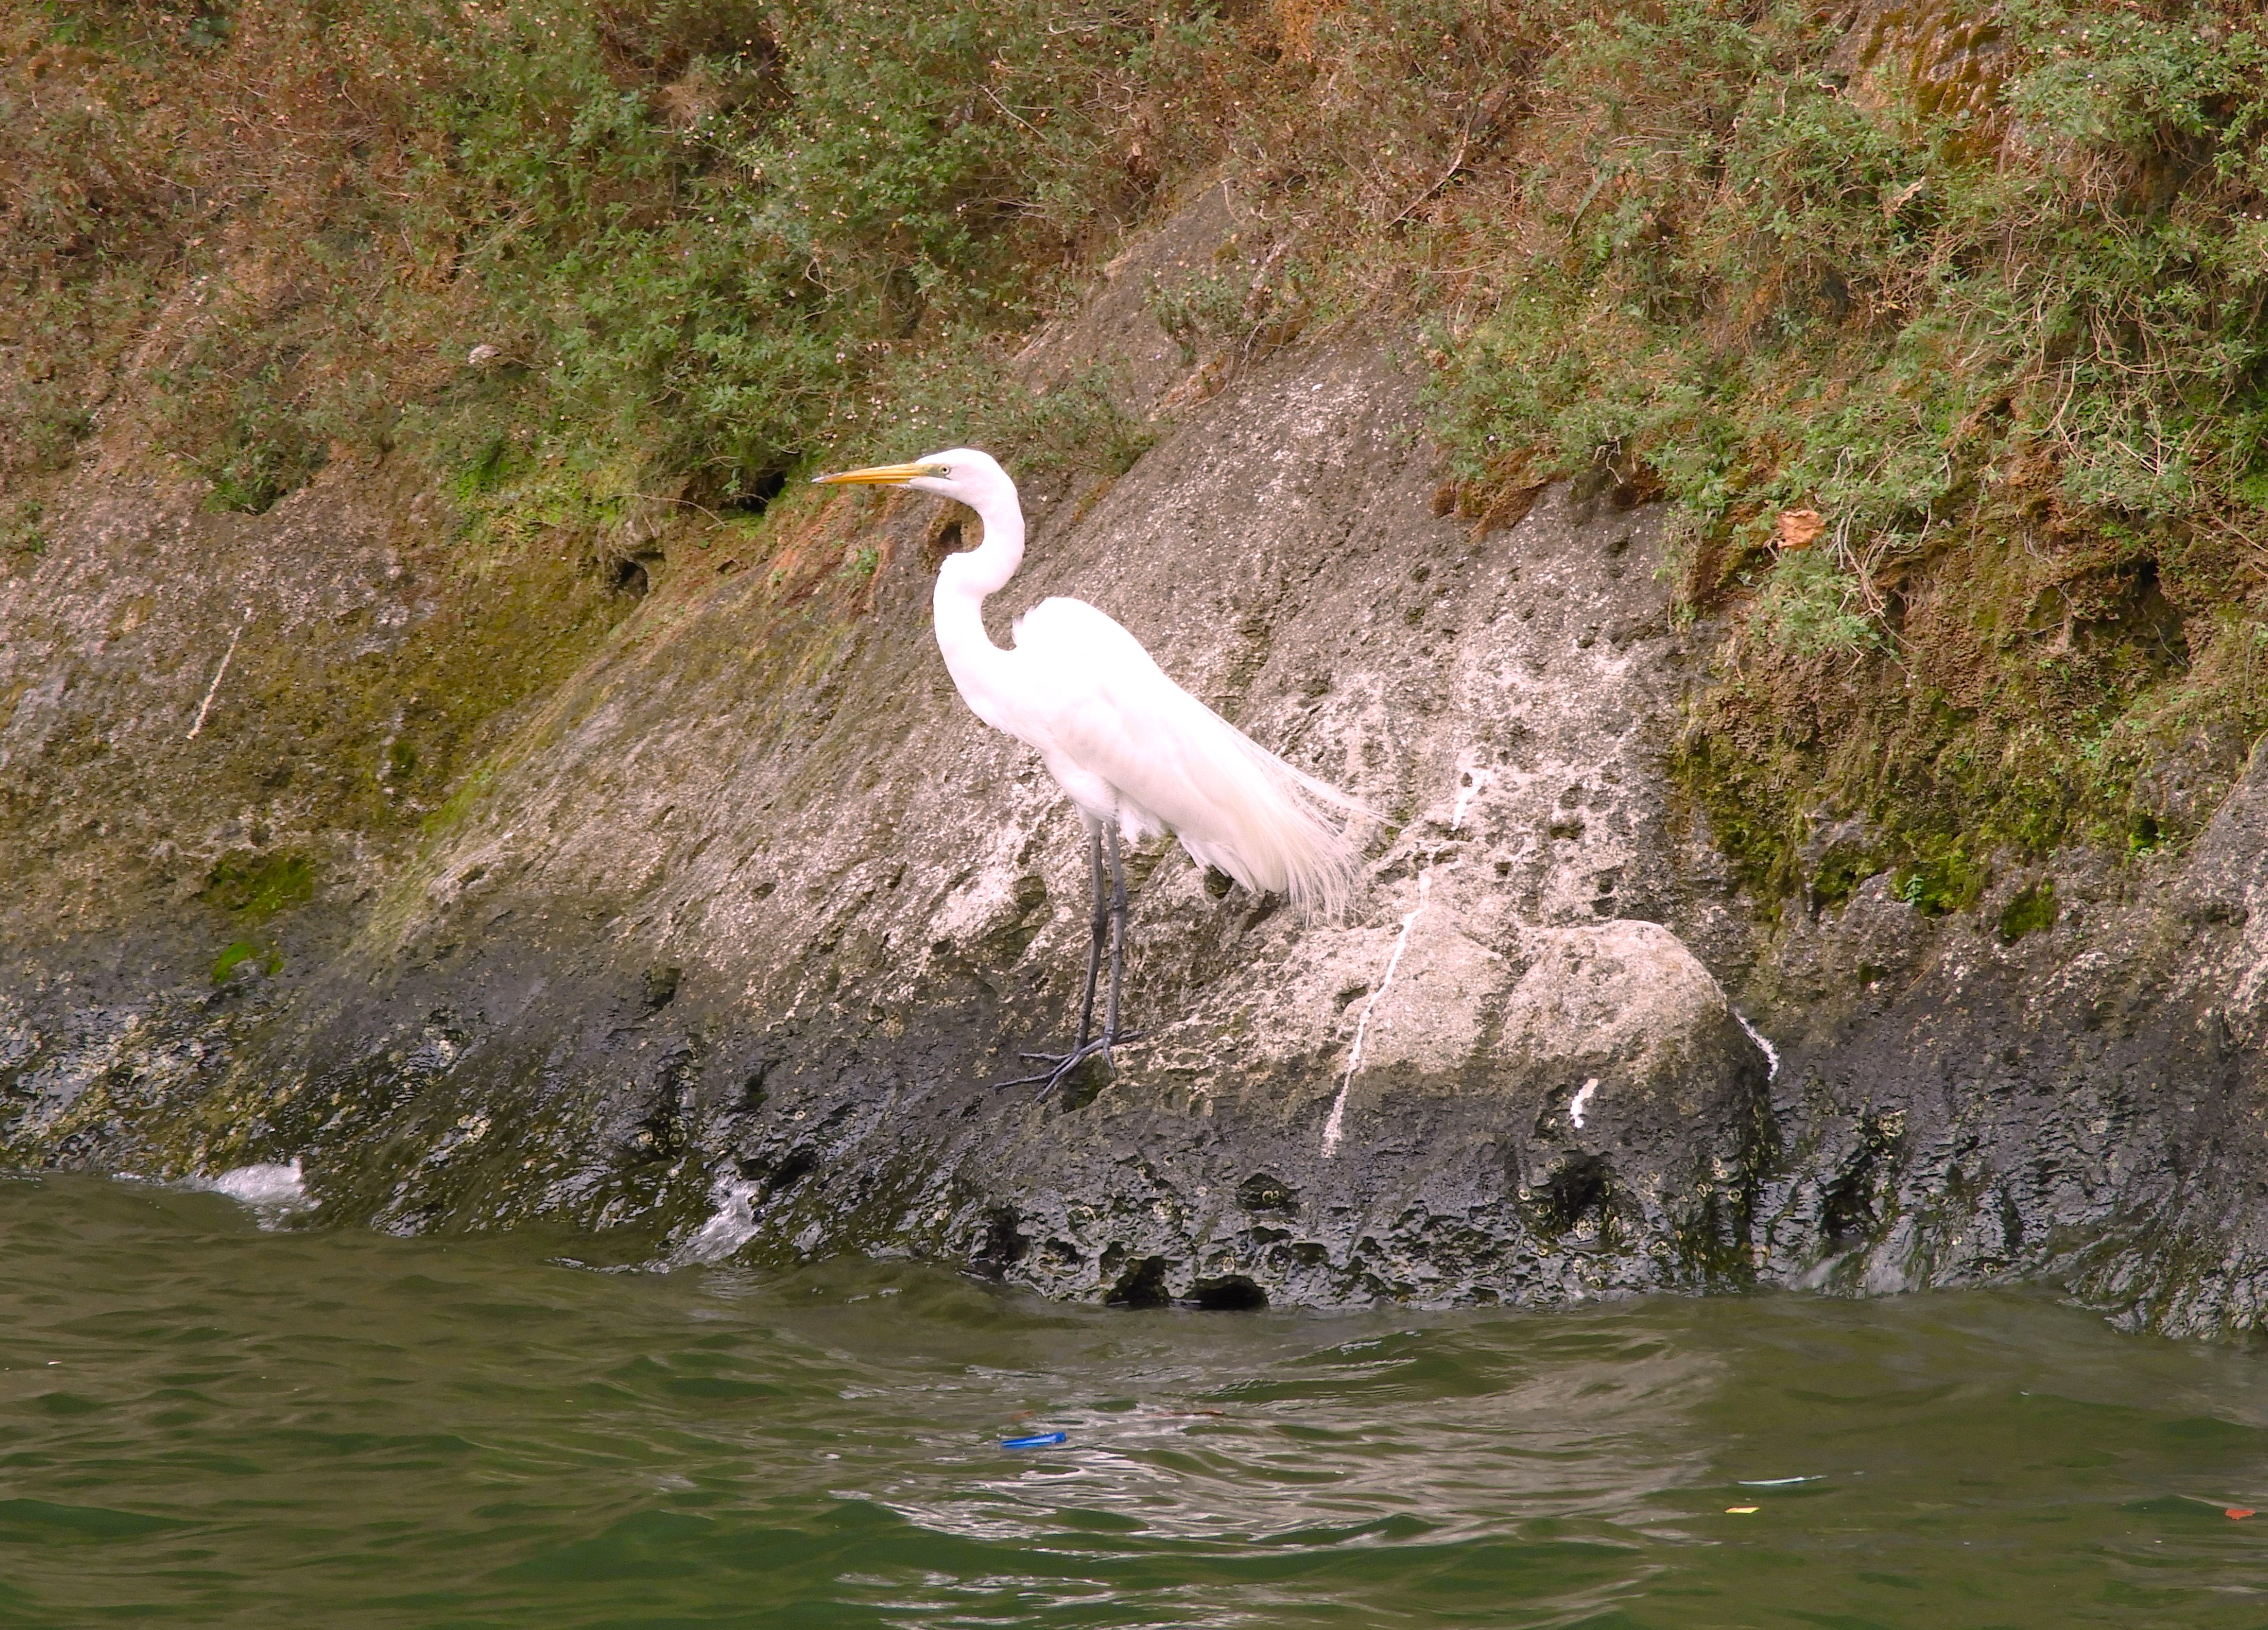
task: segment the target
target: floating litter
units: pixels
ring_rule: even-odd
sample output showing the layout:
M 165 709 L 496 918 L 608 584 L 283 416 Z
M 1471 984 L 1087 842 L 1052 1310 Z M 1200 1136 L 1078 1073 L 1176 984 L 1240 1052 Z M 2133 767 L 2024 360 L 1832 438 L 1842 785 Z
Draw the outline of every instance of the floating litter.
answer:
M 2252 1516 L 2257 1514 L 2254 1508 L 2231 1507 L 2225 1509 L 2224 1514 L 2228 1519 L 2240 1521 Z
M 1040 1448 L 1062 1443 L 1067 1441 L 1067 1433 L 1060 1430 L 1049 1433 L 1022 1436 L 1001 1440 L 1000 1445 L 1003 1449 L 1018 1449 Z
M 1725 1508 L 1727 1515 L 1751 1515 L 1758 1512 L 1761 1508 L 1755 1506 L 1736 1506 Z
M 1790 1486 L 1823 1479 L 1824 1474 L 1808 1475 L 1771 1479 L 1745 1479 L 1736 1480 L 1736 1486 L 1752 1487 L 1777 1487 Z

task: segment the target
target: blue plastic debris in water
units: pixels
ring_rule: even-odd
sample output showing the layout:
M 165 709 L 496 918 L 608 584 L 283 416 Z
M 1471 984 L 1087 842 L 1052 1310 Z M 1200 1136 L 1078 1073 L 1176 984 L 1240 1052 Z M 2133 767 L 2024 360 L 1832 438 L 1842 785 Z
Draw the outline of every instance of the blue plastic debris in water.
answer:
M 1000 1447 L 1010 1449 L 1035 1449 L 1062 1443 L 1067 1441 L 1067 1433 L 1059 1430 L 1048 1433 L 1005 1439 L 1001 1441 Z

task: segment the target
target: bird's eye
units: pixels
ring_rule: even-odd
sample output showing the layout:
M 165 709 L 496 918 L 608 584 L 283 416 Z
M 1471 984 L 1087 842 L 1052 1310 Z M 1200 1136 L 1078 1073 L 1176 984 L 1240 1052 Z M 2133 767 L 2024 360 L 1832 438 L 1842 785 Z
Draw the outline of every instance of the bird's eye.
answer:
M 952 468 L 947 464 L 932 467 L 932 473 L 935 476 L 948 478 L 952 476 Z

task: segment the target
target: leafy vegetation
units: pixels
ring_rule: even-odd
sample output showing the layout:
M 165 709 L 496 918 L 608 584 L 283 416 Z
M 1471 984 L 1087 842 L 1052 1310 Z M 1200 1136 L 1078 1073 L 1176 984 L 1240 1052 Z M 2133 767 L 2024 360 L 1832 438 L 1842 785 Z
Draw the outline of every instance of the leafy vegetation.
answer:
M 1440 412 L 1467 477 L 1485 485 L 1602 467 L 1628 490 L 1675 505 L 1690 600 L 1734 616 L 1733 680 L 1702 700 L 1678 767 L 1753 881 L 1777 896 L 1809 876 L 1815 901 L 1846 893 L 1850 871 L 1892 871 L 1896 890 L 1928 911 L 1971 905 L 1996 849 L 2035 852 L 2074 838 L 2144 847 L 2194 825 L 2210 800 L 2167 803 L 2146 770 L 2173 755 L 2225 781 L 2268 719 L 2250 652 L 2261 638 L 2260 548 L 2268 518 L 2268 41 L 2243 8 L 2015 1 L 1865 8 L 1849 35 L 1822 31 L 1807 7 L 1668 1 L 1571 22 L 1535 77 L 1509 252 L 1481 260 L 1484 316 L 1437 321 Z M 1822 862 L 1804 854 L 1812 832 L 1857 814 L 1872 837 Z M 1816 511 L 1827 531 L 1811 549 L 1775 549 L 1778 518 Z
M 207 478 L 217 506 L 262 510 L 335 456 L 379 457 L 402 444 L 433 464 L 475 512 L 514 498 L 542 524 L 621 521 L 642 502 L 759 510 L 792 464 L 940 398 L 1042 313 L 1082 241 L 1124 224 L 1144 195 L 1105 136 L 1153 64 L 1194 47 L 1206 28 L 1018 0 L 913 11 L 879 4 L 457 4 L 456 0 L 244 0 L 236 5 L 13 4 L 3 41 L 12 70 L 0 114 L 28 141 L 8 159 L 11 401 L 0 458 L 20 470 L 65 462 L 130 347 L 141 345 L 160 445 Z
M 622 564 L 666 525 L 747 526 L 804 464 L 980 439 L 1036 464 L 1122 467 L 1147 443 L 1100 376 L 1027 391 L 1007 358 L 1157 201 L 1224 167 L 1241 180 L 1267 240 L 1257 273 L 1203 277 L 1152 302 L 1189 366 L 1229 367 L 1355 318 L 1424 355 L 1462 513 L 1484 523 L 1550 476 L 1673 505 L 1683 598 L 1727 629 L 1722 682 L 1700 697 L 1674 769 L 1719 841 L 1762 893 L 1830 908 L 1870 874 L 1931 911 L 1973 907 L 1999 854 L 2084 839 L 2132 850 L 2180 841 L 2268 723 L 2261 552 L 2268 525 L 2268 36 L 2240 0 L 1902 0 L 1831 18 L 1789 0 L 1279 0 L 1133 11 L 1095 0 L 986 0 L 925 10 L 861 0 L 0 0 L 0 471 L 16 490 L 3 541 L 21 559 L 40 548 L 45 490 L 96 427 L 134 423 L 230 509 L 264 509 L 334 461 L 410 460 L 452 498 L 471 561 L 576 542 Z M 1789 512 L 1816 512 L 1818 535 L 1783 549 Z

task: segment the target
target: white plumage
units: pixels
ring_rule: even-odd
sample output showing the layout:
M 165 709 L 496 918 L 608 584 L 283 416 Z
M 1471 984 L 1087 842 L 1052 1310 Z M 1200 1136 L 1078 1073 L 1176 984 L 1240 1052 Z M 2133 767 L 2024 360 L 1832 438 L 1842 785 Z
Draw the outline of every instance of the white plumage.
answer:
M 1025 524 L 1012 480 L 988 454 L 955 448 L 911 462 L 821 477 L 827 483 L 895 483 L 954 498 L 975 508 L 984 524 L 982 545 L 944 561 L 932 597 L 937 639 L 960 692 L 979 718 L 1036 749 L 1048 770 L 1090 822 L 1112 824 L 1132 840 L 1171 830 L 1197 863 L 1216 867 L 1251 889 L 1281 891 L 1300 904 L 1336 911 L 1351 893 L 1358 852 L 1346 818 L 1366 813 L 1356 800 L 1269 753 L 1169 678 L 1130 633 L 1107 615 L 1080 601 L 1053 596 L 1017 619 L 1012 649 L 996 646 L 982 624 L 982 602 L 1008 582 L 1022 561 Z
M 1017 620 L 1010 664 L 1022 727 L 1010 731 L 1039 750 L 1047 767 L 1085 814 L 1099 821 L 1115 818 L 1130 840 L 1171 830 L 1197 863 L 1218 868 L 1250 889 L 1281 891 L 1300 904 L 1337 911 L 1351 891 L 1357 851 L 1345 829 L 1327 820 L 1325 812 L 1358 813 L 1357 801 L 1264 749 L 1166 675 L 1132 635 L 1108 616 L 1080 601 L 1058 597 L 1044 600 Z
M 1170 830 L 1198 864 L 1216 867 L 1250 889 L 1280 891 L 1300 904 L 1335 913 L 1351 895 L 1359 854 L 1352 827 L 1366 812 L 1355 799 L 1268 752 L 1169 678 L 1124 627 L 1089 604 L 1060 596 L 1042 601 L 1016 621 L 1012 649 L 994 645 L 982 623 L 983 601 L 1005 586 L 1021 563 L 1026 527 L 1013 483 L 990 454 L 954 448 L 911 462 L 821 477 L 821 482 L 902 484 L 958 499 L 977 512 L 984 526 L 982 545 L 944 560 L 932 597 L 937 640 L 960 693 L 981 719 L 1032 746 L 1081 812 L 1095 838 L 1096 928 L 1087 978 L 1090 1011 L 1103 920 L 1100 839 L 1108 834 L 1114 874 L 1118 834 L 1134 840 Z M 1085 1019 L 1079 1044 L 1050 1081 L 1088 1053 Z M 1116 1028 L 1116 957 L 1114 954 L 1112 1017 L 1100 1045 L 1107 1050 Z M 1123 885 L 1113 902 L 1123 939 Z

